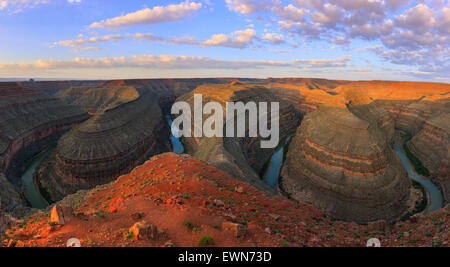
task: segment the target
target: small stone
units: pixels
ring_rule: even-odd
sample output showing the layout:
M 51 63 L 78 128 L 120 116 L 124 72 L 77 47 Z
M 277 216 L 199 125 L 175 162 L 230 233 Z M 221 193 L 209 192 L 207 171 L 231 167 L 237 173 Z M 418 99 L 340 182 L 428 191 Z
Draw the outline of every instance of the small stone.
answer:
M 371 232 L 383 233 L 386 232 L 387 226 L 387 222 L 383 220 L 379 220 L 381 221 L 372 222 L 368 223 L 368 231 Z
M 149 239 L 156 239 L 158 235 L 158 231 L 157 227 L 153 224 L 144 220 L 133 225 L 129 230 L 129 231 L 133 233 L 136 238 L 144 240 Z
M 15 247 L 16 243 L 13 239 L 10 239 L 7 245 L 7 247 Z
M 240 237 L 245 235 L 246 233 L 246 229 L 244 225 L 230 222 L 224 222 L 222 225 L 222 229 L 226 230 L 224 231 L 229 231 L 233 233 L 234 237 Z
M 271 217 L 276 221 L 282 216 L 275 214 L 269 214 L 270 218 Z
M 268 226 L 267 228 L 266 226 L 265 231 L 267 234 L 271 234 L 271 230 Z
M 444 208 L 445 211 L 450 211 L 450 204 L 447 204 Z
M 239 193 L 243 193 L 244 191 L 244 187 L 242 186 L 237 186 L 235 189 L 236 192 Z
M 124 207 L 124 198 L 120 197 L 116 199 L 115 199 L 110 202 L 109 209 L 111 213 L 116 213 L 116 212 Z
M 423 220 L 423 215 L 421 214 L 416 214 L 410 217 L 410 221 L 413 223 L 418 223 L 422 218 Z
M 225 205 L 225 204 L 222 200 L 218 199 L 215 199 L 214 201 L 214 205 L 220 207 L 226 206 Z

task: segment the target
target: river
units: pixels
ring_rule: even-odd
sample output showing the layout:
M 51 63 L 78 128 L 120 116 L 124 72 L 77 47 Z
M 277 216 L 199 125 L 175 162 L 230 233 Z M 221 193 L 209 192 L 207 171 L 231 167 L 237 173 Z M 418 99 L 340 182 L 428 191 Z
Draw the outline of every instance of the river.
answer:
M 442 202 L 442 198 L 440 190 L 431 182 L 423 177 L 417 173 L 409 160 L 406 155 L 401 142 L 397 142 L 395 145 L 395 151 L 401 160 L 403 165 L 407 172 L 410 178 L 419 183 L 426 189 L 430 196 L 430 204 L 424 215 L 428 215 L 431 211 L 432 212 L 436 211 L 442 208 L 443 203 Z
M 182 142 L 177 138 L 173 136 L 172 131 L 170 131 L 170 139 L 172 144 L 173 150 L 174 153 L 179 155 L 183 153 L 184 152 L 184 148 Z M 168 122 L 168 123 L 170 130 L 173 122 L 169 114 L 168 116 L 167 114 L 166 119 Z M 175 128 L 176 131 L 180 130 L 176 128 Z
M 271 159 L 269 167 L 264 182 L 272 188 L 276 190 L 277 190 L 278 181 L 281 169 L 283 165 L 284 148 L 282 147 L 281 147 L 276 150 Z
M 22 182 L 25 189 L 25 194 L 28 201 L 33 208 L 42 209 L 47 208 L 48 204 L 46 200 L 42 196 L 39 192 L 34 183 L 33 178 L 34 173 L 36 169 L 40 164 L 43 159 L 57 149 L 53 146 L 49 149 L 35 157 L 29 165 L 22 176 Z M 182 142 L 177 138 L 176 138 L 170 133 L 170 138 L 173 148 L 173 152 L 177 154 L 181 154 L 185 151 Z M 172 121 L 169 115 L 166 118 L 169 124 L 169 128 L 172 124 Z
M 53 146 L 49 149 L 35 157 L 30 164 L 29 164 L 22 177 L 22 182 L 25 189 L 25 194 L 28 201 L 34 209 L 35 208 L 40 209 L 44 209 L 48 207 L 48 202 L 42 197 L 34 183 L 33 178 L 34 173 L 36 169 L 44 158 L 53 152 L 57 148 Z

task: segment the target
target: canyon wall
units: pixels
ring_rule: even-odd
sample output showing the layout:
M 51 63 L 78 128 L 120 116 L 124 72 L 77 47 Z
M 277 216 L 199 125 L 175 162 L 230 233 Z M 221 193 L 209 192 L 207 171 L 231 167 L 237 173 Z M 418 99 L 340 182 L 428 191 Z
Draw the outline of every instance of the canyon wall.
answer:
M 246 138 L 219 137 L 183 138 L 186 151 L 195 157 L 207 162 L 228 173 L 240 180 L 253 185 L 262 190 L 272 193 L 274 192 L 260 179 L 275 149 L 261 149 L 261 137 L 248 138 L 249 120 L 249 114 L 246 114 Z M 282 145 L 290 135 L 294 133 L 300 122 L 300 120 L 295 111 L 293 106 L 275 96 L 268 90 L 260 85 L 233 83 L 229 84 L 211 85 L 211 84 L 199 86 L 192 92 L 182 96 L 176 101 L 182 101 L 186 102 L 190 105 L 192 110 L 194 110 L 194 94 L 201 94 L 203 97 L 203 104 L 210 102 L 216 102 L 220 104 L 224 112 L 224 129 L 225 131 L 227 122 L 226 113 L 226 102 L 241 102 L 246 104 L 251 101 L 256 103 L 267 102 L 270 109 L 271 102 L 280 102 L 280 115 L 279 119 L 280 131 L 280 145 Z M 268 119 L 268 126 L 271 126 L 271 114 L 269 110 Z M 237 114 L 234 114 L 234 121 L 236 126 L 237 120 Z M 203 115 L 203 124 L 209 116 Z M 194 131 L 193 119 L 191 129 Z M 254 121 L 249 122 L 254 125 Z
M 429 171 L 432 179 L 440 188 L 443 194 L 445 204 L 450 202 L 450 108 L 424 122 L 424 125 L 422 130 L 408 142 L 408 146 L 411 152 L 420 159 L 423 164 Z
M 294 199 L 312 204 L 320 209 L 333 218 L 363 223 L 382 219 L 392 221 L 401 217 L 406 211 L 410 193 L 410 182 L 405 171 L 389 145 L 390 136 L 393 132 L 393 124 L 386 117 L 384 112 L 373 112 L 380 109 L 372 106 L 352 107 L 358 110 L 356 115 L 347 109 L 341 108 L 322 107 L 306 116 L 298 130 L 295 138 L 290 145 L 285 165 L 282 171 L 282 187 Z
M 74 126 L 89 118 L 87 113 L 74 106 L 68 105 L 56 98 L 51 97 L 41 92 L 21 86 L 16 83 L 0 83 L 0 199 L 3 209 L 20 217 L 28 213 L 22 187 L 21 176 L 27 166 L 35 155 L 48 146 L 53 143 L 64 133 Z
M 169 130 L 155 96 L 148 91 L 128 86 L 105 86 L 98 88 L 74 88 L 68 89 L 65 100 L 76 104 L 94 114 L 91 118 L 63 136 L 58 142 L 56 152 L 41 164 L 37 172 L 39 183 L 48 194 L 51 201 L 59 200 L 66 195 L 82 188 L 88 188 L 111 181 L 123 174 L 127 173 L 152 156 L 170 150 L 169 139 Z
M 20 185 L 20 177 L 21 173 L 31 158 L 50 143 L 55 141 L 60 135 L 75 125 L 87 119 L 89 115 L 80 109 L 74 106 L 67 105 L 57 99 L 40 92 L 22 87 L 15 83 L 0 83 L 0 165 L 1 169 L 6 175 L 10 181 L 16 185 Z

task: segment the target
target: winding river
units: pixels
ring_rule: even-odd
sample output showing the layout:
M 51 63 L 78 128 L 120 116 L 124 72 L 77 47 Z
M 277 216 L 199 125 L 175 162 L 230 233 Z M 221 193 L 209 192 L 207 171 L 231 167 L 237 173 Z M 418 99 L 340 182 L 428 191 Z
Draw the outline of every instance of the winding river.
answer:
M 269 167 L 266 176 L 264 180 L 266 184 L 270 186 L 273 189 L 277 190 L 278 186 L 278 181 L 280 172 L 283 165 L 283 161 L 284 149 L 285 148 L 281 147 L 276 150 L 271 159 Z
M 22 176 L 22 182 L 24 187 L 27 200 L 33 208 L 44 209 L 48 207 L 48 202 L 43 198 L 34 182 L 33 176 L 36 169 L 40 164 L 43 159 L 54 151 L 55 151 L 56 147 L 54 146 L 49 149 L 35 157 L 29 165 Z M 185 151 L 183 145 L 179 139 L 170 134 L 170 138 L 172 145 L 174 154 L 181 154 Z M 165 116 L 169 124 L 169 128 L 172 124 L 170 116 Z
M 183 153 L 184 152 L 184 148 L 182 142 L 177 138 L 173 136 L 172 131 L 170 131 L 170 139 L 172 144 L 173 150 L 174 153 L 179 155 Z M 169 128 L 171 128 L 173 123 L 172 119 L 171 118 L 169 114 L 168 116 L 167 114 L 166 119 L 168 122 Z M 177 130 L 179 129 L 175 128 L 176 131 L 179 131 Z
M 49 149 L 35 157 L 29 165 L 22 176 L 22 183 L 24 187 L 25 191 L 26 198 L 33 208 L 44 209 L 48 207 L 48 202 L 43 198 L 34 182 L 33 175 L 36 169 L 44 158 L 53 152 L 57 148 L 54 146 Z
M 397 142 L 395 145 L 395 151 L 401 160 L 403 165 L 407 172 L 410 178 L 419 183 L 424 187 L 430 196 L 430 204 L 428 208 L 425 213 L 426 216 L 431 212 L 437 211 L 442 208 L 442 197 L 440 191 L 434 184 L 417 173 L 409 160 L 406 155 L 401 142 Z

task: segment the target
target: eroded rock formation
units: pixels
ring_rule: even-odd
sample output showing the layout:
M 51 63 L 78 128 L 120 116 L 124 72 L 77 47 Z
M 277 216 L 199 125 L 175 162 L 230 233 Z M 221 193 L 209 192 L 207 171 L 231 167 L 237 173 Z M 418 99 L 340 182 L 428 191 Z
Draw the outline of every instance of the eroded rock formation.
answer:
M 282 183 L 284 190 L 295 199 L 313 204 L 323 210 L 333 218 L 361 222 L 361 223 L 383 219 L 388 220 L 395 220 L 402 216 L 407 209 L 407 204 L 410 194 L 410 182 L 399 160 L 393 152 L 389 144 L 389 136 L 392 132 L 393 125 L 383 112 L 373 106 L 351 107 L 357 110 L 356 115 L 344 108 L 323 107 L 307 115 L 298 130 L 296 135 L 289 148 L 285 165 L 282 171 Z
M 264 169 L 275 149 L 261 149 L 261 137 L 253 138 L 231 138 L 227 137 L 223 138 L 206 138 L 208 137 L 196 138 L 183 138 L 186 150 L 197 158 L 210 163 L 222 170 L 226 171 L 235 177 L 268 192 L 272 192 L 265 183 L 261 180 L 260 175 Z M 267 102 L 269 108 L 271 102 L 280 102 L 280 144 L 284 142 L 288 136 L 294 133 L 296 128 L 299 124 L 300 120 L 295 111 L 293 106 L 275 96 L 267 89 L 259 85 L 232 83 L 231 84 L 211 85 L 206 85 L 200 86 L 190 93 L 179 98 L 178 101 L 184 101 L 190 104 L 192 111 L 194 108 L 194 94 L 201 94 L 203 98 L 203 104 L 210 102 L 217 102 L 221 104 L 225 115 L 226 115 L 226 102 L 240 102 L 247 103 L 251 101 L 258 103 L 263 102 Z M 271 124 L 269 110 L 268 123 L 269 128 Z M 248 134 L 248 113 L 246 118 L 247 124 L 246 126 Z M 210 116 L 203 116 L 203 123 L 208 117 Z M 224 119 L 224 129 L 226 129 L 226 119 Z M 194 124 L 190 129 L 194 130 Z M 237 122 L 235 113 L 235 123 Z
M 65 104 L 58 99 L 50 97 L 46 94 L 22 87 L 15 83 L 0 83 L 0 165 L 1 169 L 6 175 L 11 182 L 17 186 L 20 185 L 20 175 L 33 156 L 51 143 L 57 140 L 61 135 L 72 127 L 87 119 L 89 114 L 76 107 Z
M 58 200 L 80 188 L 88 188 L 108 182 L 132 170 L 135 166 L 139 165 L 152 156 L 170 150 L 168 142 L 169 130 L 155 96 L 151 93 L 143 90 L 131 87 L 112 86 L 112 87 L 97 88 L 90 90 L 80 90 L 79 98 L 74 97 L 74 89 L 71 89 L 70 100 L 93 113 L 93 117 L 66 134 L 60 139 L 55 153 L 49 159 L 44 161 L 38 171 L 39 180 L 41 185 L 48 193 L 52 201 Z
M 408 144 L 409 147 L 412 153 L 419 158 L 424 165 L 430 172 L 432 178 L 441 188 L 444 198 L 447 203 L 450 201 L 450 112 L 450 108 L 448 110 L 424 122 L 423 128 Z

